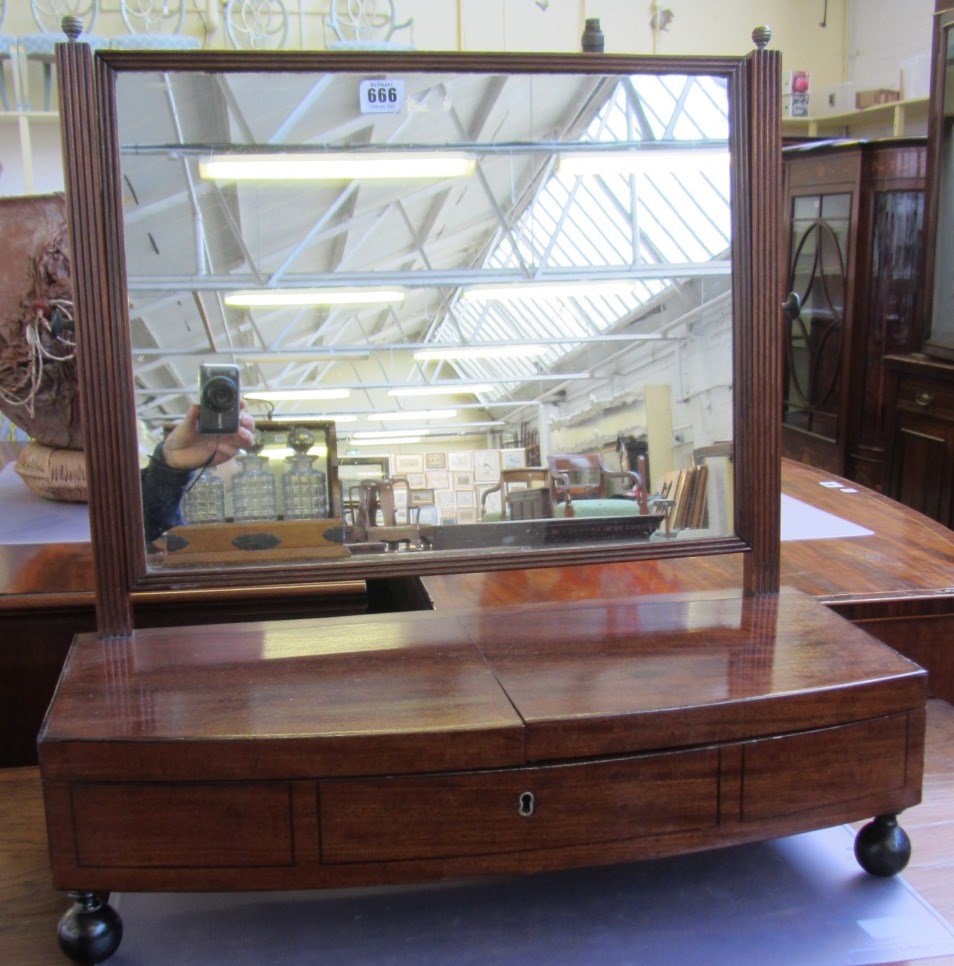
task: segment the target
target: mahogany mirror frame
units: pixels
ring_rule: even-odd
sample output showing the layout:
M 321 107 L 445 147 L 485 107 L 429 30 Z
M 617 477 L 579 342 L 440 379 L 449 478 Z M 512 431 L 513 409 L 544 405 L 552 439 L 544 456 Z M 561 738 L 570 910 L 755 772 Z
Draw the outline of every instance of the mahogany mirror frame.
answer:
M 758 49 L 743 57 L 663 57 L 580 54 L 560 55 L 415 52 L 400 54 L 283 52 L 279 54 L 236 52 L 91 51 L 83 42 L 71 42 L 58 47 L 61 118 L 77 316 L 79 386 L 88 470 L 91 538 L 95 566 L 98 631 L 102 637 L 125 637 L 132 629 L 132 594 L 181 588 L 232 589 L 255 586 L 316 584 L 335 580 L 589 564 L 649 558 L 742 552 L 744 592 L 751 594 L 777 593 L 779 584 L 781 353 L 780 346 L 781 248 L 780 54 Z M 665 73 L 721 75 L 728 80 L 732 163 L 733 412 L 735 535 L 710 539 L 612 545 L 566 546 L 429 559 L 426 554 L 360 555 L 341 561 L 196 572 L 146 570 L 127 302 L 116 104 L 116 78 L 123 71 L 275 72 L 345 70 L 626 73 L 649 70 Z

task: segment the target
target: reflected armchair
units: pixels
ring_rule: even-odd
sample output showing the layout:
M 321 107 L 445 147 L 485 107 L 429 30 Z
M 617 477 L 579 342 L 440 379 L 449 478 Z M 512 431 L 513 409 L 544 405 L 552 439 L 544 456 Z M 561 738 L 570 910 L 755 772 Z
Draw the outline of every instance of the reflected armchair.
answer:
M 500 483 L 485 490 L 481 497 L 480 521 L 532 519 L 549 518 L 553 516 L 554 499 L 551 494 L 555 491 L 561 494 L 561 498 L 569 505 L 568 478 L 563 474 L 556 480 L 551 480 L 551 471 L 545 467 L 525 467 L 500 470 Z M 488 501 L 495 492 L 500 494 L 500 512 L 488 510 Z
M 356 542 L 382 542 L 390 546 L 402 543 L 419 544 L 420 518 L 421 506 L 410 506 L 410 486 L 406 477 L 392 477 L 381 480 L 365 480 L 351 490 L 348 495 L 353 517 L 349 539 Z M 406 492 L 406 502 L 399 506 L 395 493 L 402 488 Z M 404 517 L 404 523 L 398 522 L 399 515 Z
M 563 516 L 583 515 L 628 515 L 634 512 L 648 513 L 647 493 L 639 474 L 632 471 L 611 471 L 604 466 L 599 454 L 554 454 L 547 457 L 551 480 L 551 496 L 555 507 L 561 503 L 565 504 Z M 613 481 L 617 481 L 619 486 L 614 488 Z

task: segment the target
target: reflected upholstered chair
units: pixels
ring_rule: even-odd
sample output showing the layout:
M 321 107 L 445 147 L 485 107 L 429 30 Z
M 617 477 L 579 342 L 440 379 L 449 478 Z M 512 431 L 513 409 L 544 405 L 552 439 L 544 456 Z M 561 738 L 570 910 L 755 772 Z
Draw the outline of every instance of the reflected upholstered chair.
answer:
M 621 515 L 630 511 L 623 508 L 628 504 L 641 514 L 647 512 L 647 493 L 639 474 L 632 471 L 612 471 L 604 466 L 598 453 L 584 454 L 554 454 L 547 457 L 551 478 L 551 495 L 555 507 L 561 503 L 566 503 L 566 509 L 562 515 Z M 557 480 L 564 481 L 558 487 Z
M 19 37 L 17 55 L 21 70 L 21 83 L 23 106 L 29 111 L 29 64 L 34 63 L 41 65 L 43 82 L 43 111 L 51 110 L 52 73 L 55 62 L 55 46 L 67 39 L 60 25 L 65 16 L 74 16 L 83 22 L 83 32 L 80 39 L 94 49 L 108 47 L 108 40 L 92 33 L 98 10 L 98 0 L 30 0 L 30 8 L 39 32 L 25 34 Z
M 322 19 L 326 47 L 330 50 L 413 50 L 413 18 L 398 23 L 394 0 L 331 0 L 328 11 Z M 406 30 L 404 37 L 396 36 Z
M 8 65 L 13 86 L 14 98 L 13 102 L 16 109 L 21 109 L 23 105 L 20 89 L 20 83 L 18 53 L 18 41 L 16 37 L 0 34 L 0 96 L 4 110 L 10 110 L 10 100 L 8 94 L 6 82 L 6 70 Z M 2 27 L 6 10 L 6 0 L 0 0 L 0 27 Z
M 120 12 L 128 34 L 112 39 L 109 44 L 113 49 L 187 50 L 200 48 L 200 39 L 182 33 L 186 0 L 120 0 Z
M 247 50 L 277 50 L 285 47 L 288 39 L 289 22 L 286 8 L 282 0 L 227 0 L 224 13 L 226 34 L 232 48 Z

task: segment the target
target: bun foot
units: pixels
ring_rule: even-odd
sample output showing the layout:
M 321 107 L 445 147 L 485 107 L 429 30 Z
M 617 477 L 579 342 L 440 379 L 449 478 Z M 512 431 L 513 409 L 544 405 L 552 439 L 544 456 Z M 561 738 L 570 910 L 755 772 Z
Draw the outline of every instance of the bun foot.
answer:
M 60 946 L 64 953 L 77 964 L 94 964 L 102 962 L 114 954 L 119 947 L 122 936 L 122 922 L 117 912 L 94 892 L 77 891 L 69 893 L 75 904 L 64 914 L 59 923 L 57 933 Z
M 855 857 L 862 868 L 870 874 L 881 877 L 889 877 L 902 871 L 908 863 L 911 853 L 911 842 L 905 831 L 899 826 L 895 815 L 885 815 L 877 817 L 865 826 L 857 833 L 854 847 Z

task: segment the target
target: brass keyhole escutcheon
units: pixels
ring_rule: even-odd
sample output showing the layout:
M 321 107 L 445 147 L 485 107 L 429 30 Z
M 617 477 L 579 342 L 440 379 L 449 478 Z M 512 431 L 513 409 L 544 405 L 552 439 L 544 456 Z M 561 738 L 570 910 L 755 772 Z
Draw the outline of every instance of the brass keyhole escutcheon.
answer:
M 535 798 L 532 792 L 526 791 L 520 794 L 518 801 L 518 814 L 523 817 L 529 817 L 533 814 L 535 806 Z

